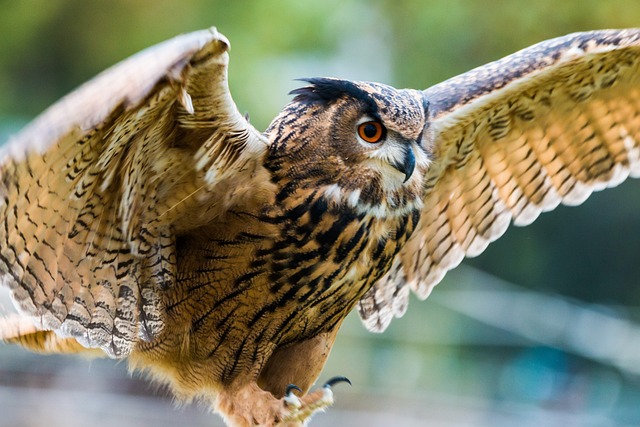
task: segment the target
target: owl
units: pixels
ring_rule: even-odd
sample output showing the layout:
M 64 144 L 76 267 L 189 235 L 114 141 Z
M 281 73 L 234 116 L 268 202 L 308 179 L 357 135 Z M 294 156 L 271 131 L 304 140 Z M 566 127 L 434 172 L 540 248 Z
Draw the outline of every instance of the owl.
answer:
M 232 426 L 299 426 L 333 402 L 332 385 L 348 379 L 339 376 L 312 392 L 344 317 L 356 308 L 368 330 L 383 331 L 394 317 L 403 316 L 411 292 L 424 300 L 444 275 L 467 257 L 477 256 L 511 224 L 526 225 L 560 204 L 578 205 L 591 194 L 640 174 L 640 30 L 612 30 L 578 33 L 543 42 L 424 90 L 398 89 L 382 84 L 329 78 L 305 78 L 289 103 L 262 134 L 237 109 L 227 88 L 228 40 L 214 29 L 177 37 L 125 60 L 59 101 L 8 142 L 0 154 L 0 274 L 20 314 L 0 319 L 0 338 L 40 352 L 77 353 L 128 360 L 130 366 L 169 386 L 179 400 L 203 399 Z

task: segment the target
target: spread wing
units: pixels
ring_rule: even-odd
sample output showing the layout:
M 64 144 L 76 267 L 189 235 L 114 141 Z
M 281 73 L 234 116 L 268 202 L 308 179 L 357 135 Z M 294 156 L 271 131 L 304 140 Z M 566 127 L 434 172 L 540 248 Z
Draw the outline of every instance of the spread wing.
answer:
M 476 256 L 505 232 L 509 224 L 526 225 L 535 220 L 541 212 L 551 210 L 560 204 L 575 205 L 582 203 L 592 192 L 617 185 L 629 176 L 640 177 L 640 30 L 611 30 L 574 34 L 543 42 L 434 86 L 423 93 L 430 103 L 430 125 L 427 131 L 432 142 L 433 162 L 427 174 L 422 215 L 416 230 L 396 261 L 394 269 L 367 294 L 360 304 L 360 313 L 370 330 L 383 330 L 394 316 L 403 315 L 411 288 L 420 298 L 426 298 L 445 273 L 459 264 L 465 256 Z
M 251 174 L 268 143 L 239 113 L 229 94 L 227 82 L 228 41 L 213 29 L 180 36 L 144 51 L 116 65 L 58 102 L 2 147 L 0 163 L 0 274 L 21 313 L 33 317 L 37 328 L 76 338 L 83 346 L 101 348 L 113 358 L 127 355 L 138 340 L 150 340 L 162 330 L 164 321 L 161 293 L 175 284 L 175 235 L 212 219 L 233 200 L 227 192 L 233 179 L 234 195 L 251 179 Z

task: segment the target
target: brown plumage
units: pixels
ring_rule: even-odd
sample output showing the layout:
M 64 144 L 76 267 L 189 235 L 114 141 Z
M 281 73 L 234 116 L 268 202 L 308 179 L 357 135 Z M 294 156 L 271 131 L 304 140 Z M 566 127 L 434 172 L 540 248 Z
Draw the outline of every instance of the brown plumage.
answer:
M 131 365 L 170 385 L 179 399 L 205 397 L 230 425 L 301 425 L 313 412 L 332 403 L 329 388 L 306 394 L 322 369 L 342 320 L 356 305 L 367 328 L 380 331 L 405 310 L 410 289 L 424 299 L 444 274 L 467 256 L 476 255 L 503 233 L 511 220 L 522 226 L 561 203 L 579 204 L 591 193 L 640 174 L 639 144 L 640 30 L 581 33 L 547 41 L 423 91 L 399 90 L 381 84 L 310 78 L 262 135 L 239 114 L 226 87 L 228 41 L 213 29 L 182 36 L 143 52 L 112 68 L 50 108 L 4 147 L 0 164 L 0 270 L 23 316 L 0 320 L 0 338 L 43 352 L 87 352 L 128 359 Z M 288 384 L 298 385 L 305 395 L 298 401 Z

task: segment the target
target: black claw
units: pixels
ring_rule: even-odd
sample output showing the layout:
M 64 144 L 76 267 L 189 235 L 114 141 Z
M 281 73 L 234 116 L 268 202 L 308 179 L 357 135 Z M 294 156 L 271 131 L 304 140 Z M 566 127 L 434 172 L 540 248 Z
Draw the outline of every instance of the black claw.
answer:
M 291 394 L 293 390 L 296 390 L 300 392 L 301 394 L 303 391 L 297 385 L 293 384 L 289 384 L 286 388 L 285 392 L 285 396 L 287 396 Z
M 341 382 L 345 382 L 349 384 L 350 385 L 352 385 L 351 381 L 347 378 L 342 376 L 338 376 L 330 379 L 322 386 L 325 388 L 330 388 L 336 384 Z

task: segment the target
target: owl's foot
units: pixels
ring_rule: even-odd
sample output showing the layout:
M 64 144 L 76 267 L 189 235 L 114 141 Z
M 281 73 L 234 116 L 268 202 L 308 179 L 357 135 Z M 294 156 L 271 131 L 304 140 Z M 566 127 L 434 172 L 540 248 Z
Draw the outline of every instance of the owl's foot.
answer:
M 297 386 L 291 385 L 287 387 L 285 396 L 280 399 L 275 398 L 272 394 L 261 389 L 253 382 L 232 393 L 220 392 L 215 406 L 217 412 L 221 414 L 229 426 L 238 427 L 301 427 L 314 413 L 324 410 L 334 403 L 331 387 L 337 383 L 344 382 L 351 384 L 346 377 L 336 377 L 331 379 L 320 388 L 302 397 L 298 397 L 292 392 L 296 390 L 301 391 Z
M 296 422 L 302 423 L 315 413 L 326 409 L 334 403 L 332 386 L 341 382 L 345 382 L 351 385 L 350 379 L 343 377 L 333 377 L 325 383 L 321 389 L 319 389 L 300 398 L 293 394 L 293 390 L 302 391 L 297 386 L 293 385 L 288 386 L 283 400 L 290 413 L 282 419 L 285 423 Z

